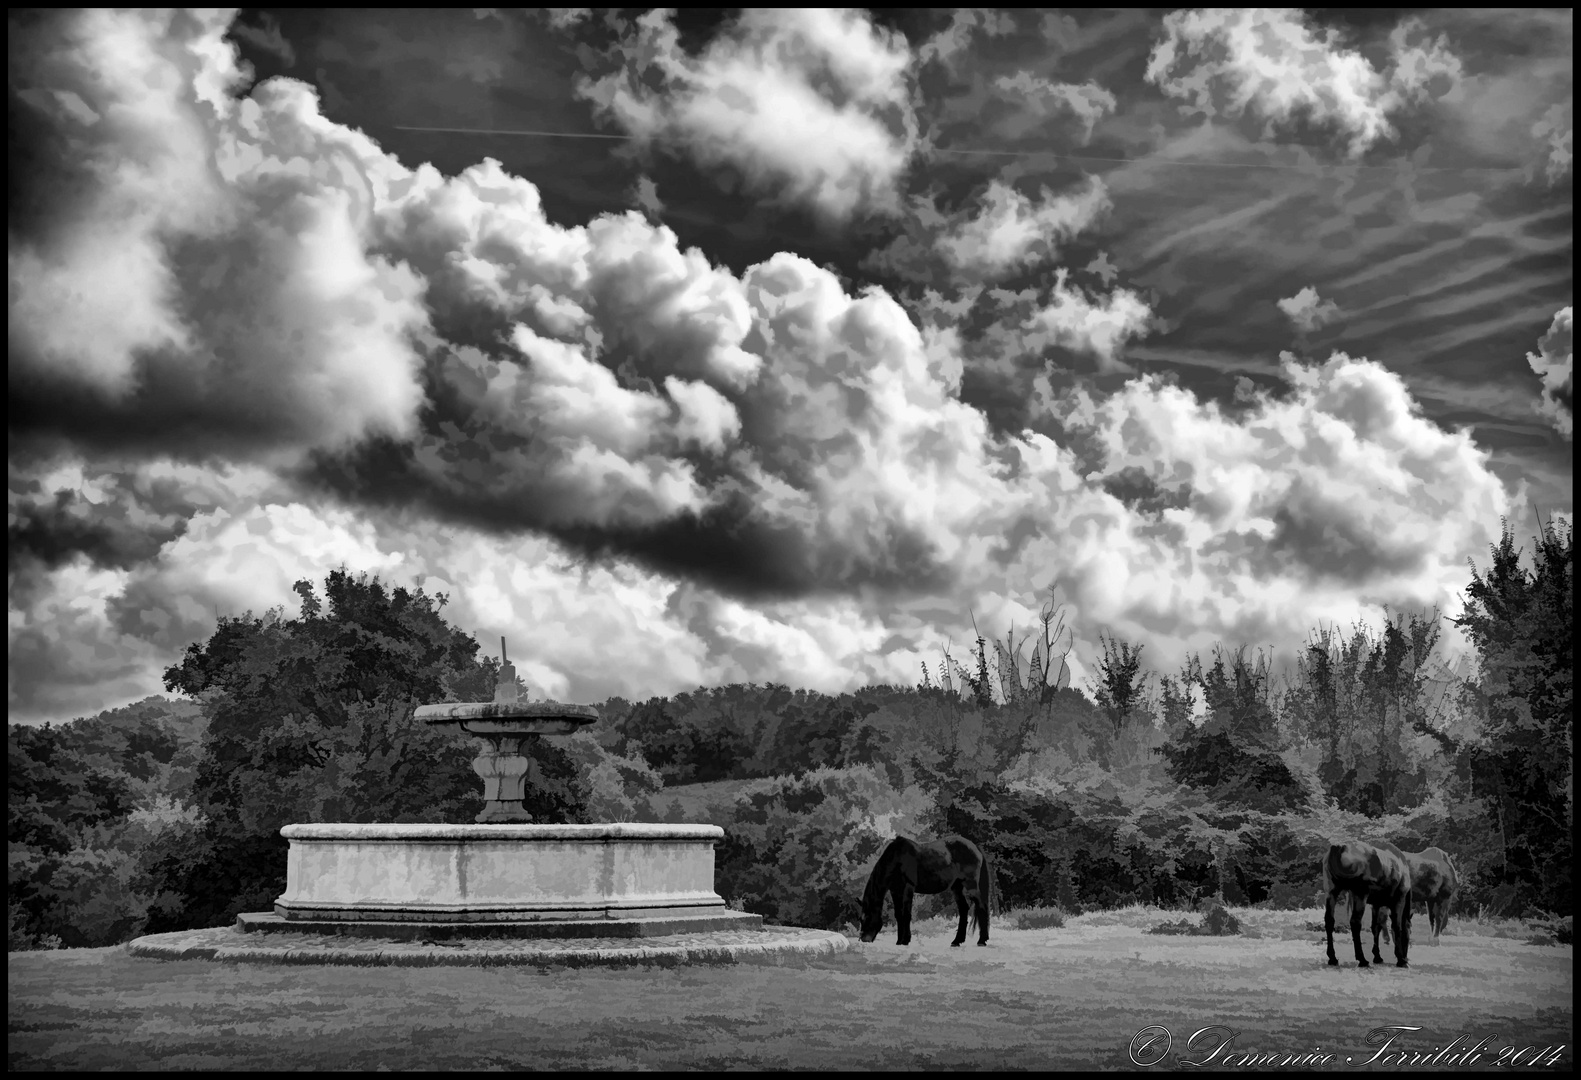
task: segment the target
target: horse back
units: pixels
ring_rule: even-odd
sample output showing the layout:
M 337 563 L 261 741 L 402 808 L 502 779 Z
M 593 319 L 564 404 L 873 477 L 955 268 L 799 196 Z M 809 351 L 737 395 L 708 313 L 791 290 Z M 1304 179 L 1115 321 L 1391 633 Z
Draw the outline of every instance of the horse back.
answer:
M 1413 896 L 1426 902 L 1449 898 L 1454 892 L 1457 882 L 1455 871 L 1446 853 L 1435 847 L 1429 847 L 1421 853 L 1408 857 L 1411 874 Z
M 1390 903 L 1398 902 L 1402 898 L 1410 895 L 1413 889 L 1413 875 L 1410 861 L 1402 850 L 1385 840 L 1371 846 L 1368 862 L 1371 876 L 1369 892 L 1383 898 Z

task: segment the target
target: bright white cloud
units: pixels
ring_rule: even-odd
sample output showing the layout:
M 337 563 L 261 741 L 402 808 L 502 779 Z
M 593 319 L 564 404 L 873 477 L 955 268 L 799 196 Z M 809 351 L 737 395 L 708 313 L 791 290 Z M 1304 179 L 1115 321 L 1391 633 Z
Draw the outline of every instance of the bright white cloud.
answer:
M 1540 340 L 1538 352 L 1526 354 L 1529 365 L 1542 381 L 1541 398 L 1536 410 L 1549 420 L 1558 431 L 1568 439 L 1573 436 L 1573 309 L 1567 305 L 1556 314 L 1548 330 Z
M 1151 309 L 1134 291 L 1119 288 L 1094 300 L 1081 287 L 1068 282 L 1069 272 L 1063 268 L 1057 271 L 1055 284 L 1021 323 L 1021 348 L 1035 354 L 1054 344 L 1097 358 L 1100 372 L 1128 370 L 1119 358 L 1125 342 L 1147 333 L 1151 315 Z M 1025 300 L 1027 293 L 1013 299 Z M 1012 297 L 996 292 L 996 296 Z
M 1077 190 L 1056 195 L 1044 187 L 1035 201 L 996 179 L 981 196 L 978 214 L 959 220 L 936 240 L 938 249 L 955 268 L 974 279 L 993 280 L 1037 262 L 1049 261 L 1057 256 L 1058 245 L 1089 226 L 1109 209 L 1110 203 L 1102 181 L 1092 176 Z
M 1293 296 L 1276 301 L 1279 308 L 1302 332 L 1311 332 L 1339 318 L 1339 307 L 1333 301 L 1321 299 L 1313 286 L 1307 286 Z
M 1360 51 L 1346 47 L 1336 30 L 1315 28 L 1298 9 L 1186 9 L 1165 15 L 1163 22 L 1164 37 L 1151 52 L 1146 77 L 1168 96 L 1184 100 L 1189 108 L 1212 117 L 1218 110 L 1233 118 L 1252 111 L 1266 118 L 1268 138 L 1276 125 L 1287 125 L 1301 113 L 1316 123 L 1334 126 L 1349 137 L 1349 154 L 1356 158 L 1377 142 L 1396 137 L 1388 115 L 1431 96 L 1430 86 L 1454 85 L 1462 69 L 1443 36 L 1430 40 L 1419 18 L 1406 19 L 1389 35 L 1390 67 L 1380 72 Z
M 1105 476 L 1139 469 L 1158 490 L 1175 495 L 1185 505 L 1141 514 L 1117 500 L 1092 499 L 1092 514 L 1046 534 L 1047 561 L 1084 616 L 1157 644 L 1154 663 L 1177 664 L 1187 647 L 1206 650 L 1214 641 L 1294 647 L 1316 622 L 1380 621 L 1385 603 L 1399 610 L 1436 606 L 1458 614 L 1467 555 L 1496 540 L 1498 518 L 1515 503 L 1466 432 L 1448 433 L 1423 417 L 1399 377 L 1377 364 L 1338 353 L 1321 366 L 1305 366 L 1286 353 L 1281 361 L 1292 392 L 1279 400 L 1267 396 L 1248 414 L 1234 419 L 1186 391 L 1149 379 L 1134 380 L 1102 402 L 1079 390 L 1061 402 L 1065 418 L 1105 444 Z M 1147 629 L 1169 625 L 1167 635 Z
M 863 209 L 895 213 L 899 208 L 898 185 L 918 140 L 907 87 L 912 57 L 903 37 L 876 27 L 860 12 L 829 9 L 749 9 L 695 58 L 683 52 L 669 12 L 660 9 L 637 18 L 633 38 L 621 46 L 626 68 L 600 79 L 582 81 L 578 90 L 636 138 L 682 149 L 704 165 L 734 165 L 758 190 L 811 205 L 830 219 L 845 220 Z M 663 89 L 652 87 L 654 76 L 662 80 Z
M 46 385 L 97 396 L 108 404 L 190 430 L 198 445 L 241 442 L 268 447 L 339 446 L 369 433 L 409 435 L 422 394 L 411 336 L 427 325 L 421 282 L 404 267 L 368 253 L 363 235 L 369 192 L 348 149 L 360 136 L 320 119 L 308 88 L 283 79 L 258 88 L 254 100 L 235 101 L 226 92 L 239 76 L 232 48 L 220 41 L 229 15 L 94 11 L 79 16 L 79 30 L 12 66 L 25 103 L 55 119 L 71 152 L 44 164 L 31 182 L 70 184 L 80 201 L 41 230 L 14 232 L 8 249 L 12 364 Z
M 360 435 L 382 434 L 369 456 L 331 455 L 318 481 L 349 477 L 337 502 L 298 482 L 296 468 L 202 484 L 175 465 L 158 474 L 117 461 L 16 474 L 12 510 L 30 525 L 28 554 L 49 568 L 18 579 L 9 602 L 12 712 L 34 716 L 158 689 L 158 670 L 211 630 L 214 613 L 292 604 L 291 583 L 341 565 L 451 593 L 447 616 L 480 635 L 504 634 L 533 689 L 555 697 L 645 696 L 728 679 L 786 679 L 822 689 L 914 678 L 942 641 L 968 641 L 971 611 L 993 632 L 1030 622 L 1053 579 L 1065 593 L 1085 656 L 1100 628 L 1125 634 L 1167 664 L 1188 647 L 1302 640 L 1318 619 L 1342 622 L 1452 597 L 1512 502 L 1466 434 L 1448 434 L 1422 418 L 1399 380 L 1376 364 L 1337 356 L 1319 368 L 1285 367 L 1293 392 L 1232 417 L 1184 392 L 1139 378 L 1103 402 L 1081 391 L 1061 399 L 1062 419 L 1108 453 L 1099 474 L 1044 434 L 999 435 L 961 395 L 962 354 L 950 332 L 922 331 L 883 290 L 849 294 L 833 273 L 785 252 L 735 275 L 633 211 L 566 229 L 546 219 L 535 186 L 488 161 L 453 177 L 403 166 L 366 137 L 325 120 L 303 85 L 270 80 L 239 104 L 214 93 L 234 61 L 219 24 L 89 13 L 80 25 L 113 38 L 151 87 L 168 86 L 137 123 L 122 117 L 89 125 L 94 160 L 131 163 L 103 174 L 88 196 L 157 208 L 127 234 L 106 210 L 84 234 L 36 242 L 56 264 L 63 294 L 88 281 L 111 241 L 139 244 L 172 272 L 127 284 L 127 309 L 156 313 L 209 352 L 162 343 L 157 318 L 134 323 L 149 342 L 59 375 L 110 394 L 127 425 L 149 416 L 207 419 L 139 396 L 152 354 L 194 384 L 190 399 L 230 426 L 269 415 L 271 445 L 323 447 Z M 785 34 L 828 61 L 855 101 L 884 98 L 895 50 L 844 15 L 751 14 L 719 54 L 688 62 L 703 71 L 735 54 L 792 67 L 742 44 Z M 1088 352 L 1112 371 L 1125 341 L 1146 330 L 1148 305 L 1126 289 L 1095 300 L 1058 272 L 1054 288 L 1015 299 L 1026 339 Z M 62 55 L 60 86 L 107 118 L 88 63 L 109 45 Z M 88 526 L 123 520 L 119 534 L 87 545 L 48 516 L 60 493 Z M 1108 490 L 1128 468 L 1181 505 L 1165 510 Z M 732 577 L 694 557 L 703 540 L 736 560 Z M 166 247 L 181 228 L 202 239 L 189 265 Z M 567 546 L 586 534 L 607 541 L 602 559 L 575 558 Z M 185 201 L 140 189 L 159 176 Z M 59 125 L 82 123 L 83 109 L 64 105 Z M 390 510 L 368 502 L 384 483 Z

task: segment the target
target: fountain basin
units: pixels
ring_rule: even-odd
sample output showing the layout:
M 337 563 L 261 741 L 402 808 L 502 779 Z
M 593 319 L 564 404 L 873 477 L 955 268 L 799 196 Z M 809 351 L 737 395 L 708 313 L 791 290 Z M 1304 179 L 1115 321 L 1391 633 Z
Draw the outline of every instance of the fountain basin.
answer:
M 615 823 L 579 825 L 293 824 L 280 831 L 290 841 L 286 891 L 274 902 L 276 920 L 258 928 L 319 930 L 326 923 L 420 923 L 438 926 L 510 924 L 514 933 L 528 933 L 532 924 L 541 923 L 543 936 L 605 933 L 611 923 L 675 922 L 707 917 L 711 928 L 761 923 L 758 917 L 730 911 L 713 887 L 714 845 L 723 839 L 723 829 L 709 825 Z
M 480 736 L 513 737 L 547 734 L 570 734 L 599 719 L 599 714 L 590 706 L 552 702 L 497 701 L 490 702 L 454 703 L 420 706 L 415 710 L 414 717 L 429 724 L 455 724 L 468 733 Z

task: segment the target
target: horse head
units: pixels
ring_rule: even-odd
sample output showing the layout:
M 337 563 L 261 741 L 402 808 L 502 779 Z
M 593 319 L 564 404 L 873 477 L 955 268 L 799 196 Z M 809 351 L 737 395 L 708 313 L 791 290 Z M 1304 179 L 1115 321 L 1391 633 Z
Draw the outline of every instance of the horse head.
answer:
M 882 928 L 882 892 L 876 900 L 864 895 L 862 906 L 862 919 L 859 938 L 862 943 L 870 943 L 874 941 Z

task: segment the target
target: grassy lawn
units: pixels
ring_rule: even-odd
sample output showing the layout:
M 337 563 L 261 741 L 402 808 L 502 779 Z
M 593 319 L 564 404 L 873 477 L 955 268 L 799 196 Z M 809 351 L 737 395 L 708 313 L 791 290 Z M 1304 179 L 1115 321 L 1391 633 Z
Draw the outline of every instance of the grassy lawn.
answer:
M 1490 1040 L 1475 1067 L 1492 1067 L 1500 1047 L 1565 1047 L 1547 1067 L 1568 1069 L 1573 1059 L 1572 947 L 1533 946 L 1495 926 L 1453 922 L 1441 945 L 1415 944 L 1410 969 L 1358 969 L 1343 949 L 1340 969 L 1326 968 L 1320 934 L 1306 929 L 1322 912 L 1236 911 L 1250 935 L 1226 938 L 1150 936 L 1145 929 L 1180 913 L 1135 908 L 1073 918 L 1063 927 L 1019 931 L 1007 915 L 986 948 L 948 948 L 954 920 L 918 923 L 910 948 L 896 947 L 892 922 L 878 941 L 829 958 L 715 967 L 598 969 L 317 967 L 144 961 L 116 948 L 11 954 L 8 958 L 9 1069 L 304 1069 L 1017 1068 L 1133 1068 L 1126 1047 L 1144 1025 L 1165 1025 L 1175 1038 L 1169 1066 L 1194 1031 L 1217 1024 L 1237 1030 L 1234 1052 L 1335 1053 L 1337 1069 L 1375 1054 L 1366 1033 L 1385 1024 L 1421 1027 L 1400 1036 L 1393 1049 L 1430 1053 L 1463 1033 Z

